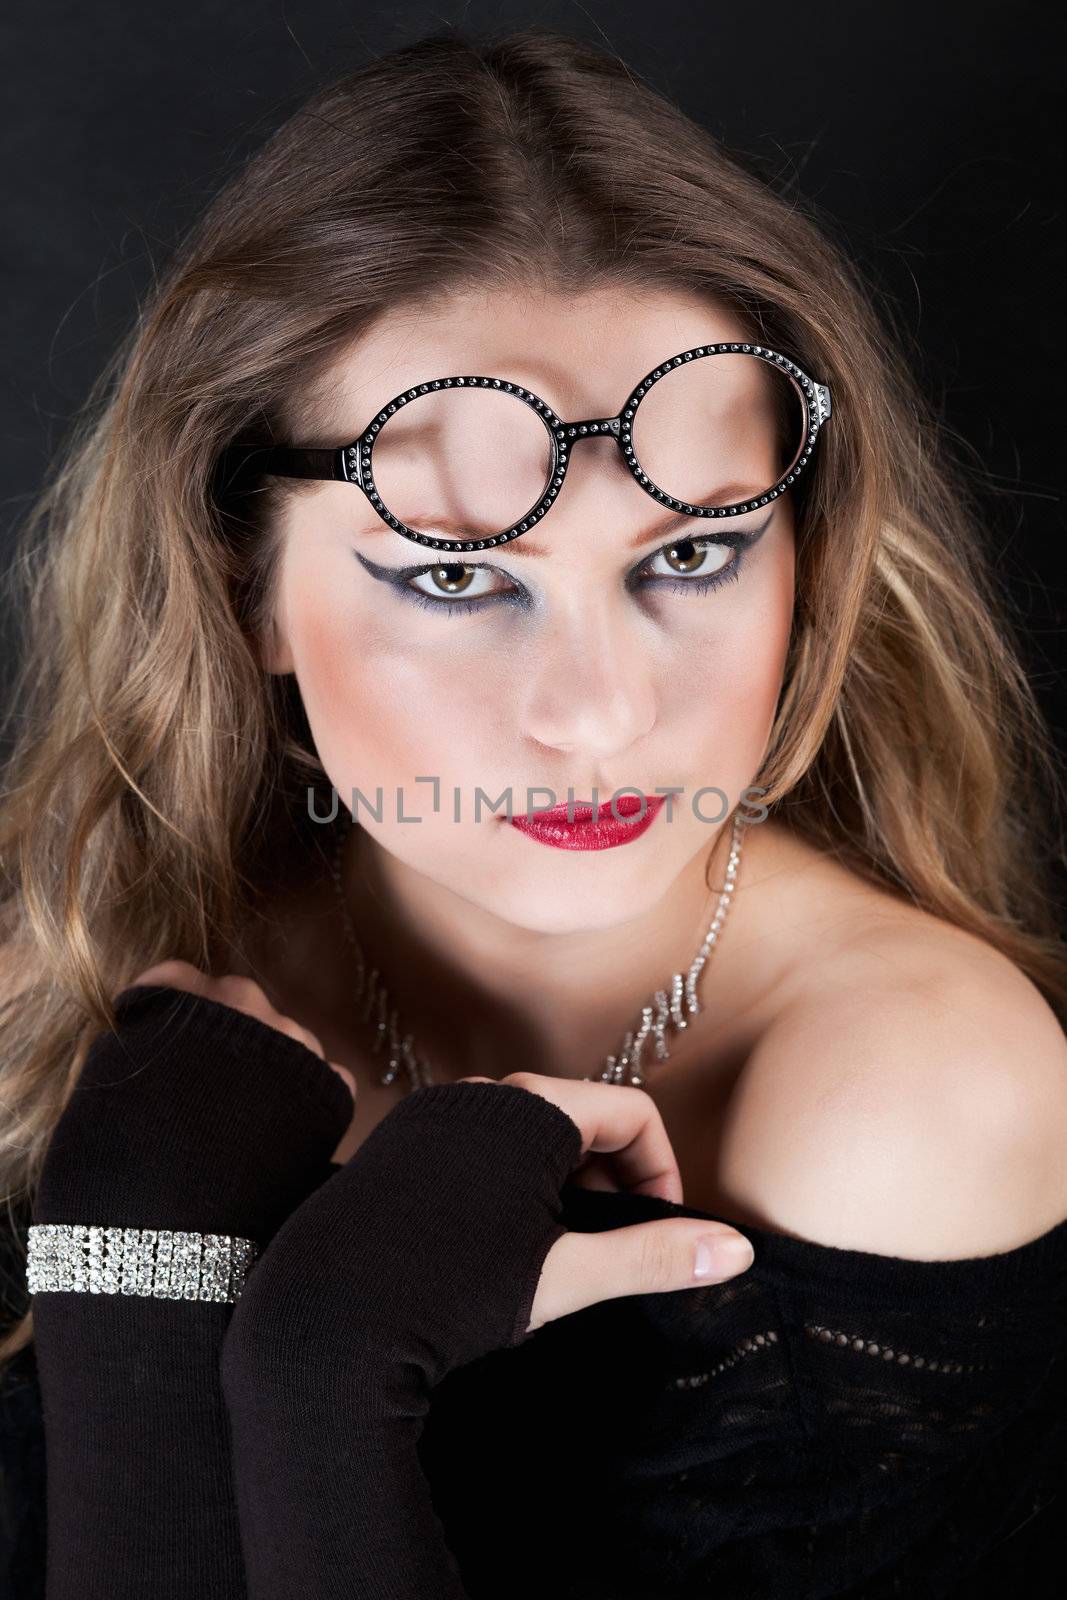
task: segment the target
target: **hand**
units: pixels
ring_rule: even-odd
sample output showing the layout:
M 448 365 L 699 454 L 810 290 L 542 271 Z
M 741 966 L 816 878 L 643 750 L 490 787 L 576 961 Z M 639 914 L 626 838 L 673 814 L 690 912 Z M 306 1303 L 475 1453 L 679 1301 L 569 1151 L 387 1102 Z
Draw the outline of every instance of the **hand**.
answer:
M 156 1231 L 247 1239 L 261 1250 L 328 1174 L 328 1159 L 352 1120 L 352 1093 L 336 1073 L 327 1071 L 313 1038 L 268 1007 L 256 985 L 233 979 L 213 981 L 184 962 L 161 962 L 115 997 L 109 1025 L 92 1038 L 46 1151 L 30 1217 L 33 1224 L 77 1224 L 108 1229 L 106 1263 L 129 1242 L 122 1230 L 146 1230 L 149 1256 Z M 210 1593 L 217 1600 L 247 1596 L 219 1369 L 221 1347 L 233 1304 L 225 1298 L 186 1305 L 157 1277 L 154 1294 L 141 1282 L 137 1293 L 34 1292 L 35 1351 L 44 1405 L 48 1468 L 48 1594 L 51 1600 L 158 1595 L 187 1600 Z
M 187 961 L 176 959 L 169 959 L 156 964 L 139 975 L 130 986 L 163 985 L 203 996 L 254 1017 L 303 1044 L 325 1061 L 324 1049 L 318 1039 L 312 1032 L 275 1009 L 260 986 L 252 979 L 235 975 L 211 977 Z M 327 1060 L 327 1065 L 345 1082 L 354 1100 L 357 1094 L 357 1086 L 353 1075 L 345 1068 Z
M 288 1218 L 250 1274 L 224 1340 L 219 1369 L 229 1416 L 249 1594 L 259 1600 L 295 1594 L 421 1596 L 465 1600 L 466 1593 L 423 1476 L 417 1447 L 435 1388 L 456 1368 L 523 1342 L 537 1324 L 614 1296 L 685 1288 L 689 1275 L 693 1240 L 734 1231 L 704 1220 L 670 1218 L 573 1238 L 565 1229 L 561 1190 L 586 1153 L 613 1157 L 626 1184 L 647 1190 L 678 1182 L 672 1154 L 654 1103 L 637 1089 L 516 1074 L 509 1079 L 462 1081 L 419 1087 L 392 1108 L 345 1163 Z M 590 1329 L 588 1348 L 594 1360 L 599 1332 Z
M 677 1289 L 722 1281 L 746 1269 L 754 1259 L 750 1241 L 730 1226 L 696 1219 L 665 1219 L 594 1233 L 565 1232 L 550 1247 L 544 1261 L 530 1316 L 529 1333 L 550 1321 L 608 1298 Z M 500 1081 L 474 1075 L 458 1081 L 511 1084 L 543 1096 L 570 1117 L 581 1134 L 582 1158 L 607 1156 L 606 1168 L 622 1189 L 682 1203 L 680 1172 L 659 1109 L 644 1089 L 516 1071 Z M 699 1240 L 707 1243 L 711 1254 L 705 1272 L 694 1276 L 694 1253 Z
M 318 1041 L 270 1007 L 256 984 L 237 978 L 214 980 L 184 961 L 164 961 L 144 972 L 114 999 L 114 1025 L 92 1039 L 75 1086 L 53 1131 L 36 1194 L 33 1222 L 83 1221 L 111 1226 L 161 1228 L 247 1237 L 263 1244 L 324 1176 L 325 1165 L 352 1122 L 352 1086 L 339 1071 L 326 1071 Z

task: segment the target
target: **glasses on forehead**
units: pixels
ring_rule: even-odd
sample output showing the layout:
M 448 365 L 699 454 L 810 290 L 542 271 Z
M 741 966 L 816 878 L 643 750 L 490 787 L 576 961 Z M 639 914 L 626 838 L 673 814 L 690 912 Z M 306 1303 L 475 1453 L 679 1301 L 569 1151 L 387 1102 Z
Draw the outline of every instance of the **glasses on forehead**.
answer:
M 616 415 L 567 421 L 528 387 L 501 377 L 454 375 L 416 384 L 387 402 L 355 441 L 335 448 L 232 445 L 221 458 L 225 487 L 259 474 L 348 482 L 362 491 L 379 517 L 402 537 L 441 551 L 471 551 L 501 545 L 521 536 L 545 517 L 560 493 L 575 443 L 598 437 L 613 439 L 628 473 L 652 499 L 686 517 L 731 517 L 755 510 L 788 491 L 809 466 L 821 428 L 832 413 L 830 391 L 782 353 L 758 344 L 718 343 L 681 351 L 641 378 Z

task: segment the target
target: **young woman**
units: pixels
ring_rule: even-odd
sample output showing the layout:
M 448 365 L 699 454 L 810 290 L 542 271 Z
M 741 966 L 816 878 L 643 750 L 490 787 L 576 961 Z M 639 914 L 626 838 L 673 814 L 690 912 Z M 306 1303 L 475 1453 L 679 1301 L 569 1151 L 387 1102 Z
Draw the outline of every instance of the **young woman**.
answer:
M 862 280 L 814 222 L 611 58 L 570 38 L 530 31 L 481 46 L 447 33 L 329 84 L 235 177 L 179 252 L 109 372 L 27 532 L 26 647 L 2 814 L 4 1193 L 29 1209 L 25 1301 L 3 1347 L 13 1374 L 35 1352 L 47 1466 L 47 1519 L 11 1443 L 12 1569 L 66 1595 L 473 1597 L 972 1595 L 1007 1562 L 1016 1574 L 1061 1465 L 1067 1244 L 1067 964 L 1049 893 L 1060 778 L 987 564 L 978 509 Z

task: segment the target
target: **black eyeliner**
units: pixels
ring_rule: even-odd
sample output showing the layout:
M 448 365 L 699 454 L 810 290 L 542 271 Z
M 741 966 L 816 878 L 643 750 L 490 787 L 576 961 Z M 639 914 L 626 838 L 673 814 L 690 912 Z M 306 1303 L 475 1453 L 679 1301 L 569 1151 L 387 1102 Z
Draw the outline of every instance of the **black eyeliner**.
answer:
M 635 574 L 639 573 L 644 566 L 662 552 L 689 540 L 697 547 L 721 546 L 734 549 L 736 553 L 736 560 L 722 574 L 724 580 L 734 577 L 739 572 L 741 561 L 764 534 L 774 514 L 773 506 L 763 522 L 754 528 L 743 530 L 736 529 L 727 537 L 710 534 L 691 534 L 681 531 L 644 557 L 631 574 L 627 576 L 626 585 L 628 589 L 637 586 Z M 678 590 L 686 588 L 700 588 L 702 580 L 679 578 L 677 585 Z M 653 584 L 661 582 L 669 584 L 673 581 L 665 575 L 651 580 Z M 709 587 L 715 587 L 715 574 L 709 580 L 703 580 Z
M 384 582 L 400 585 L 408 578 L 426 573 L 439 566 L 456 565 L 479 567 L 489 567 L 490 563 L 485 562 L 469 563 L 462 559 L 464 552 L 456 552 L 454 561 L 449 561 L 447 552 L 441 552 L 443 559 L 425 564 L 408 566 L 400 568 L 385 567 L 376 563 L 357 550 L 353 549 L 353 554 L 372 576 Z
M 459 565 L 475 570 L 486 568 L 494 571 L 494 564 L 486 561 L 467 562 L 464 552 L 454 552 L 455 560 L 449 561 L 449 552 L 441 552 L 442 560 L 396 568 L 382 566 L 353 548 L 353 554 L 373 578 L 400 588 L 408 578 L 425 574 L 438 566 Z M 763 522 L 754 528 L 746 530 L 734 530 L 729 538 L 718 537 L 710 533 L 701 535 L 680 533 L 648 553 L 637 566 L 636 571 L 661 552 L 690 537 L 695 545 L 720 544 L 748 550 L 763 536 L 774 514 L 773 507 Z

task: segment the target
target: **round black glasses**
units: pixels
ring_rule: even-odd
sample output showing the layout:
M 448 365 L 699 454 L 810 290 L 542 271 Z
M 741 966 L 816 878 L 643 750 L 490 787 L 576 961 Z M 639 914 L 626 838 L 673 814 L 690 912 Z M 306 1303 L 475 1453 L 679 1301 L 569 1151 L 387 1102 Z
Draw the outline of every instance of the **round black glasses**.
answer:
M 487 376 L 449 376 L 418 384 L 391 399 L 356 440 L 334 449 L 232 444 L 219 459 L 224 492 L 259 474 L 349 482 L 361 489 L 380 518 L 402 537 L 437 550 L 464 552 L 498 546 L 521 536 L 546 515 L 563 485 L 572 445 L 583 437 L 614 436 L 628 470 L 647 495 L 680 514 L 695 517 L 734 517 L 762 506 L 787 491 L 808 466 L 821 428 L 831 413 L 830 391 L 784 354 L 760 345 L 721 342 L 680 352 L 641 378 L 616 416 L 565 422 L 542 398 L 518 383 Z M 481 537 L 440 537 L 419 523 L 436 528 L 487 529 Z M 709 490 L 705 482 L 712 472 L 724 481 Z

